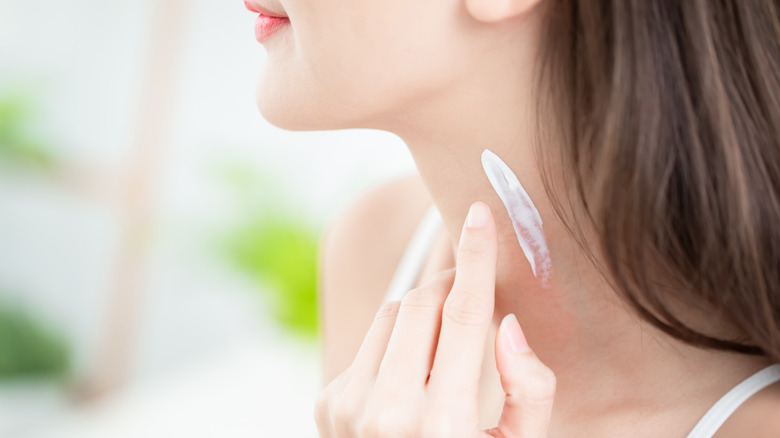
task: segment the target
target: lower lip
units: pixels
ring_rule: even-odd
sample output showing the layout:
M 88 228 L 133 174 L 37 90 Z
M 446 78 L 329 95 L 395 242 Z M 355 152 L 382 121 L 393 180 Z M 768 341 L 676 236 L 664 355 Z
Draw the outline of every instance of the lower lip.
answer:
M 259 15 L 255 24 L 255 33 L 257 41 L 262 43 L 262 42 L 282 28 L 290 23 L 289 18 L 271 17 L 263 15 Z

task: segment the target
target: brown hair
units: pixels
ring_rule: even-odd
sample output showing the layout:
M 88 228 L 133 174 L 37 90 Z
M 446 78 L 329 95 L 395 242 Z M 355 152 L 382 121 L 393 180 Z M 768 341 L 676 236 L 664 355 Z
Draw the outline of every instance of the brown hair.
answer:
M 582 235 L 565 211 L 583 211 L 599 236 L 599 248 L 611 283 L 642 317 L 672 336 L 697 346 L 759 354 L 780 362 L 780 8 L 776 0 L 549 0 L 541 51 L 540 85 L 552 93 L 552 105 L 563 146 L 561 152 L 569 203 L 577 209 L 562 209 L 561 198 L 554 202 L 557 212 L 583 245 Z M 737 336 L 722 337 L 705 333 L 680 319 L 674 310 L 677 302 L 689 303 L 732 327 Z M 556 200 L 550 178 L 546 177 L 547 190 Z

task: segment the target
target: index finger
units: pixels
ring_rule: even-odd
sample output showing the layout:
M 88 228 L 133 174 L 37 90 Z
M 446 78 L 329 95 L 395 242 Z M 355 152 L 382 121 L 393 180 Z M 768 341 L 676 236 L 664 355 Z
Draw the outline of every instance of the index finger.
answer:
M 443 306 L 441 331 L 429 382 L 432 391 L 444 397 L 452 396 L 467 397 L 471 400 L 476 400 L 487 335 L 492 318 L 494 306 L 495 278 L 498 245 L 495 224 L 488 206 L 480 201 L 472 205 L 462 232 L 457 254 L 455 279 L 451 290 Z

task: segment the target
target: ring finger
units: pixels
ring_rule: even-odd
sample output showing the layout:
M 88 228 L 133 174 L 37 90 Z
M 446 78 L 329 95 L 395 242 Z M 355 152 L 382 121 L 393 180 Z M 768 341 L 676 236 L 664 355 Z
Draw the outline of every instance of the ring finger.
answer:
M 377 389 L 396 392 L 405 388 L 421 388 L 425 384 L 431 368 L 441 325 L 441 316 L 443 304 L 452 287 L 456 271 L 452 269 L 440 273 L 428 283 L 410 291 L 403 297 L 395 323 L 376 381 Z

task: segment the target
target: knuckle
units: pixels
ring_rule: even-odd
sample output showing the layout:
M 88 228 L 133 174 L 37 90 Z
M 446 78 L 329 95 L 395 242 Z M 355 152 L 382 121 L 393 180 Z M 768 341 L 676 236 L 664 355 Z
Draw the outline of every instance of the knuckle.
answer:
M 541 398 L 552 400 L 555 396 L 557 381 L 557 379 L 553 371 L 546 367 L 540 366 L 534 373 L 534 380 L 538 386 L 536 387 L 537 393 Z
M 457 293 L 453 291 L 444 304 L 442 314 L 442 318 L 464 326 L 480 326 L 489 322 L 491 315 L 489 310 L 483 300 L 476 296 L 470 293 Z
M 408 436 L 402 427 L 403 423 L 402 418 L 393 411 L 389 409 L 375 409 L 366 415 L 357 427 L 358 436 L 376 438 L 398 438 Z
M 456 272 L 456 268 L 451 268 L 446 270 L 439 272 L 432 277 L 429 283 L 431 285 L 447 284 L 447 283 L 451 284 L 454 279 Z
M 314 412 L 315 418 L 325 418 L 328 414 L 329 398 L 326 391 L 322 390 L 324 391 L 320 392 L 316 399 L 314 407 Z
M 357 417 L 358 413 L 357 405 L 350 400 L 343 397 L 333 407 L 331 416 L 334 429 L 339 431 L 343 434 L 353 432 L 358 419 Z
M 548 368 L 540 365 L 529 371 L 525 379 L 524 390 L 520 396 L 522 400 L 521 404 L 536 406 L 548 406 L 553 402 L 556 391 L 557 380 L 555 374 Z
M 323 428 L 329 430 L 332 424 L 332 413 L 333 397 L 331 387 L 327 387 L 319 393 L 315 402 L 314 413 L 315 422 L 319 428 Z
M 456 418 L 449 412 L 441 410 L 427 415 L 421 425 L 421 436 L 428 438 L 450 438 L 458 435 L 461 431 Z
M 398 314 L 401 301 L 396 300 L 383 303 L 377 311 L 374 318 L 375 321 L 381 320 L 386 318 L 390 318 L 394 319 Z
M 405 312 L 420 313 L 426 315 L 426 316 L 433 313 L 438 313 L 441 306 L 441 298 L 437 296 L 435 292 L 429 288 L 425 287 L 421 287 L 410 291 L 405 295 L 401 301 L 399 312 Z
M 464 243 L 464 245 L 458 249 L 458 261 L 463 262 L 470 263 L 482 261 L 486 259 L 488 255 L 488 249 L 486 245 L 481 245 L 476 242 L 471 242 L 467 243 Z

